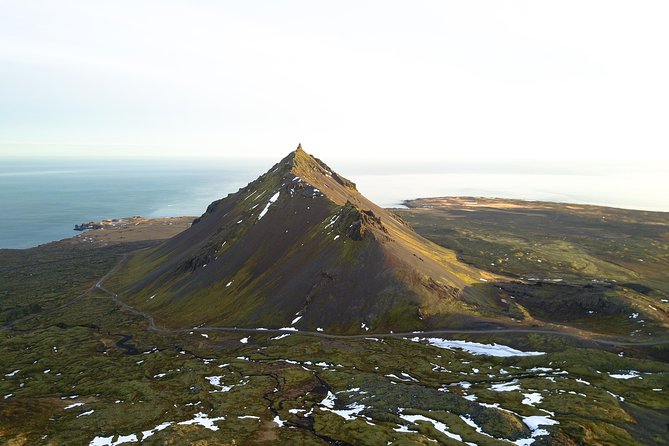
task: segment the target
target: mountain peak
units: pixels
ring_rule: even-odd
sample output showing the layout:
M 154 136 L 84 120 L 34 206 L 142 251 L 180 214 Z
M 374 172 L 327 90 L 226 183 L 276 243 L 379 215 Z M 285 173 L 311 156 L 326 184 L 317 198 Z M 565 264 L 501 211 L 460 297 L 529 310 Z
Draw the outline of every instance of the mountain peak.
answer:
M 374 329 L 413 330 L 432 324 L 461 321 L 463 312 L 472 317 L 476 315 L 468 301 L 473 284 L 478 284 L 481 272 L 458 261 L 455 254 L 419 236 L 400 217 L 373 203 L 357 191 L 355 184 L 341 176 L 320 160 L 306 153 L 300 145 L 263 175 L 238 191 L 212 203 L 188 230 L 150 250 L 138 254 L 125 266 L 123 296 L 132 303 L 151 311 L 165 322 L 181 326 L 199 324 L 284 327 L 299 323 L 300 330 L 326 326 L 338 331 L 357 331 L 371 324 Z
M 276 172 L 290 181 L 292 181 L 296 178 L 318 190 L 337 204 L 342 205 L 348 201 L 357 201 L 358 192 L 355 183 L 343 177 L 337 173 L 321 160 L 305 152 L 299 143 L 298 148 L 291 152 L 269 171 L 264 175 L 269 175 Z

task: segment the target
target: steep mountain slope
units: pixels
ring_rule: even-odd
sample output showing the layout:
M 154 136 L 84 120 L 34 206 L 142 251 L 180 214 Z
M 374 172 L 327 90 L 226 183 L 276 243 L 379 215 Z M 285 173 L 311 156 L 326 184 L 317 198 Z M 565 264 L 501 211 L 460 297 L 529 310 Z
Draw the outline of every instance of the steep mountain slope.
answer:
M 260 327 L 293 327 L 312 330 L 327 326 L 329 331 L 400 330 L 471 325 L 479 321 L 482 307 L 494 311 L 495 303 L 471 285 L 493 278 L 490 274 L 459 262 L 453 253 L 419 236 L 398 216 L 374 204 L 359 193 L 353 183 L 335 173 L 326 165 L 299 148 L 238 192 L 211 204 L 189 229 L 151 250 L 136 254 L 116 277 L 114 283 L 122 299 L 155 315 L 162 324 L 173 326 L 216 325 Z

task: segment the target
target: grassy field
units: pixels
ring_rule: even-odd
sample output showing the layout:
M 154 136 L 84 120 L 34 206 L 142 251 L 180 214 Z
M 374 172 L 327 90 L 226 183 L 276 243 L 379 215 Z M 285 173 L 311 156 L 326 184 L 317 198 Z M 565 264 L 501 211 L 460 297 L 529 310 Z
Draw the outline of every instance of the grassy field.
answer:
M 422 199 L 406 202 L 409 209 L 395 210 L 422 235 L 456 252 L 460 260 L 512 279 L 501 283 L 490 283 L 480 286 L 497 292 L 514 309 L 520 303 L 519 317 L 531 315 L 541 323 L 560 323 L 595 332 L 650 338 L 666 334 L 669 321 L 669 214 L 591 206 L 465 197 L 440 199 Z
M 446 344 L 419 333 L 407 337 L 324 338 L 296 332 L 247 334 L 197 328 L 177 331 L 147 330 L 147 319 L 118 307 L 109 295 L 93 285 L 118 263 L 124 253 L 154 244 L 153 240 L 116 243 L 59 243 L 29 250 L 0 250 L 0 445 L 81 445 L 132 444 L 163 445 L 301 444 L 308 445 L 463 445 L 566 445 L 589 444 L 629 445 L 669 443 L 669 347 L 665 344 L 646 346 L 597 344 L 589 336 L 582 339 L 537 333 L 490 333 L 450 335 L 448 341 L 467 341 L 478 344 Z M 612 230 L 601 240 L 574 241 L 577 235 L 547 235 L 553 228 L 537 223 L 532 233 L 518 218 L 509 224 L 471 210 L 452 218 L 447 210 L 408 210 L 401 213 L 419 232 L 458 252 L 461 258 L 499 274 L 517 278 L 516 289 L 501 290 L 521 301 L 536 320 L 580 326 L 634 341 L 662 338 L 663 324 L 638 310 L 656 334 L 630 336 L 630 328 L 641 325 L 626 313 L 650 300 L 661 309 L 667 285 L 653 268 L 662 268 L 666 259 L 666 239 L 637 228 L 625 243 L 644 252 L 644 265 L 631 264 L 619 271 L 608 265 L 623 245 L 618 232 Z M 560 251 L 560 262 L 551 253 L 553 241 L 562 237 L 566 246 L 580 247 L 571 254 Z M 595 304 L 605 313 L 589 321 L 578 312 Z M 596 270 L 573 268 L 584 257 L 595 259 Z M 503 344 L 511 356 L 476 354 L 452 346 L 498 354 Z M 508 262 L 490 266 L 492 253 Z M 629 326 L 611 327 L 624 319 Z

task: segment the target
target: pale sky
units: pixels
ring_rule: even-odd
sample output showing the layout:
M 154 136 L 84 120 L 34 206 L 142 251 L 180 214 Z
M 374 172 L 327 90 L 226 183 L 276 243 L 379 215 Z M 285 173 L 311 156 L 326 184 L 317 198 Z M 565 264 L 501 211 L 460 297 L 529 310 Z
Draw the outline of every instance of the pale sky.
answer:
M 306 150 L 326 160 L 332 158 L 437 159 L 586 160 L 601 159 L 669 161 L 669 1 L 656 1 L 502 1 L 238 1 L 0 0 L 0 156 L 28 155 L 169 156 L 222 156 L 281 157 L 301 142 Z

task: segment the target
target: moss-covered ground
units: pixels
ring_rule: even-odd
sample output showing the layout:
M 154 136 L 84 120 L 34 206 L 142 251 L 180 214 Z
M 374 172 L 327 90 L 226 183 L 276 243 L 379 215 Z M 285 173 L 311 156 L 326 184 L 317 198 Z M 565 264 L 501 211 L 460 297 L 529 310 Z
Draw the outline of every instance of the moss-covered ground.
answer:
M 0 444 L 30 445 L 144 444 L 149 445 L 246 445 L 251 444 L 424 445 L 593 444 L 622 445 L 669 444 L 669 348 L 668 344 L 614 346 L 570 337 L 536 333 L 449 334 L 448 339 L 509 346 L 521 351 L 544 352 L 537 355 L 500 357 L 429 345 L 418 332 L 414 337 L 323 338 L 297 332 L 275 333 L 239 333 L 201 329 L 181 331 L 151 331 L 145 318 L 120 308 L 106 292 L 94 288 L 95 283 L 117 264 L 123 253 L 146 246 L 140 242 L 99 247 L 52 245 L 24 251 L 0 250 Z M 456 227 L 448 237 L 458 242 L 461 256 L 482 264 L 482 255 L 475 249 L 482 235 L 467 236 Z M 519 260 L 512 270 L 523 276 L 530 274 Z M 656 285 L 653 291 L 641 295 L 661 299 L 662 288 Z M 634 283 L 651 285 L 642 275 Z M 514 243 L 501 236 L 495 240 Z

